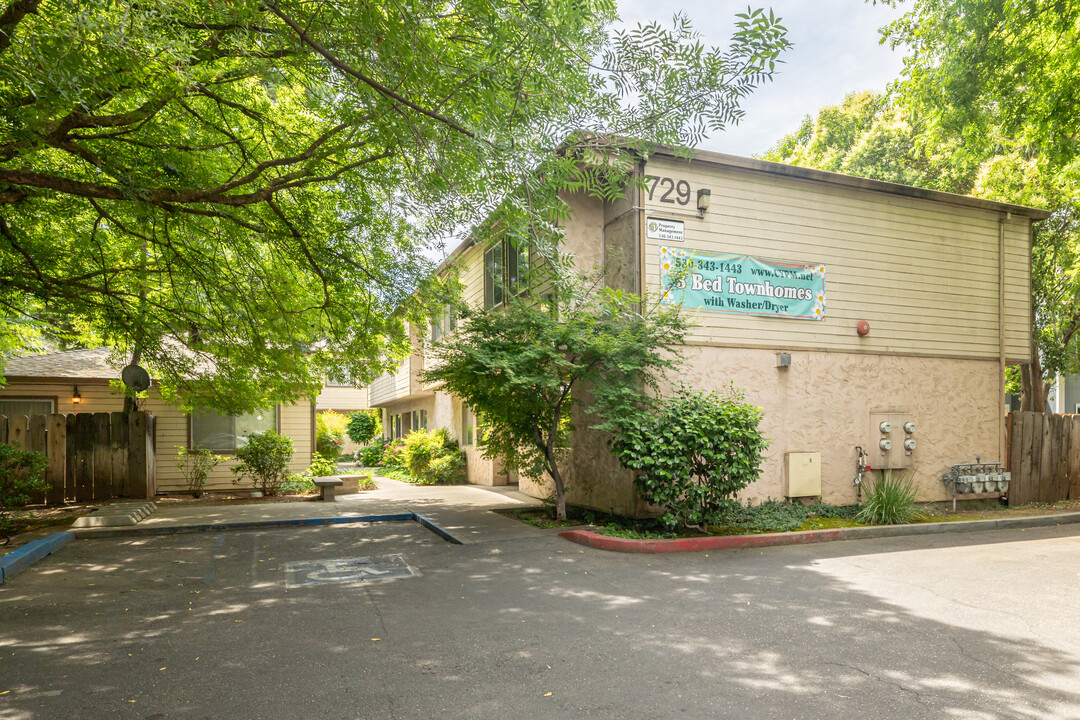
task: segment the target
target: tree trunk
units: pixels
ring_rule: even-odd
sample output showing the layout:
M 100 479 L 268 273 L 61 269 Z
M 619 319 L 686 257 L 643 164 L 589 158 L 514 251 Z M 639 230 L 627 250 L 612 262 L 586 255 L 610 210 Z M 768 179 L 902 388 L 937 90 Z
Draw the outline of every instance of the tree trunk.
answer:
M 553 461 L 549 461 L 549 472 L 551 473 L 555 487 L 556 516 L 558 521 L 563 521 L 567 520 L 565 490 L 561 474 L 558 469 L 557 464 Z
M 1026 412 L 1032 410 L 1032 393 L 1031 386 L 1030 363 L 1026 363 L 1021 366 L 1021 405 L 1020 410 Z
M 1043 380 L 1043 374 L 1040 357 L 1036 348 L 1032 354 L 1032 360 L 1029 365 L 1031 397 L 1031 411 L 1042 413 L 1046 411 L 1046 400 L 1049 384 Z

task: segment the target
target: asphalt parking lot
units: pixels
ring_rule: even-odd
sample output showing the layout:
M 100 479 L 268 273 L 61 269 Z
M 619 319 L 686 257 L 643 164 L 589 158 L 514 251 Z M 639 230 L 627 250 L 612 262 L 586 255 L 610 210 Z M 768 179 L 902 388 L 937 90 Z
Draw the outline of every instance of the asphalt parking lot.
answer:
M 1077 629 L 1080 529 L 1073 527 L 836 543 L 814 546 L 654 556 L 622 555 L 581 548 L 553 536 L 461 546 L 448 545 L 413 522 L 119 539 L 78 540 L 0 587 L 0 694 L 0 719 L 105 718 L 568 718 L 1080 718 L 1080 633 Z

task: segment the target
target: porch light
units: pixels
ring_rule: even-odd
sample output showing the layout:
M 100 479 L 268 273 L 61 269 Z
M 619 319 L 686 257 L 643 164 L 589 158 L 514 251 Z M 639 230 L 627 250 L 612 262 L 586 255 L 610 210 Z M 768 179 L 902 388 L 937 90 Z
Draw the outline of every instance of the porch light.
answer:
M 72 404 L 77 405 L 82 403 L 82 399 L 81 395 L 77 386 L 74 386 L 73 394 L 71 400 Z
M 709 208 L 711 201 L 711 189 L 699 189 L 697 192 L 697 208 L 702 219 Z

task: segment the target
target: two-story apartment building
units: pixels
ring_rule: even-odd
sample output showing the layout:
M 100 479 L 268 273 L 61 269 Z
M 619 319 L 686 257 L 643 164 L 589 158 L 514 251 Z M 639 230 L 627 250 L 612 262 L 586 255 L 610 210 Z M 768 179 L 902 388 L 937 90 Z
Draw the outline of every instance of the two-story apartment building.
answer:
M 563 245 L 581 267 L 605 266 L 608 285 L 680 302 L 694 325 L 685 348 L 686 362 L 677 380 L 703 390 L 721 390 L 733 384 L 764 410 L 763 431 L 771 443 L 760 479 L 743 494 L 750 499 L 815 496 L 834 503 L 855 502 L 858 490 L 853 481 L 860 450 L 871 467 L 913 472 L 921 501 L 947 498 L 939 476 L 954 463 L 1004 459 L 1004 368 L 1030 358 L 1030 256 L 1032 223 L 1048 216 L 1044 211 L 940 192 L 708 152 L 687 160 L 661 150 L 637 164 L 646 182 L 615 203 L 579 196 L 565 198 L 573 210 Z M 372 385 L 371 406 L 383 408 L 390 435 L 418 427 L 448 427 L 470 453 L 469 482 L 502 483 L 507 476 L 476 460 L 471 414 L 460 401 L 419 382 L 417 373 L 424 363 L 421 332 L 415 331 L 413 356 Z M 600 434 L 588 429 L 588 418 L 578 417 L 567 470 L 569 503 L 627 514 L 644 512 L 629 474 L 618 467 Z M 509 243 L 494 238 L 469 240 L 451 254 L 465 288 L 465 301 L 476 307 L 498 306 L 500 285 L 511 286 L 519 260 Z M 544 482 L 521 478 L 521 490 L 539 496 L 550 493 Z M 681 288 L 669 285 L 679 267 L 688 269 Z M 451 330 L 447 321 L 431 330 L 437 335 Z

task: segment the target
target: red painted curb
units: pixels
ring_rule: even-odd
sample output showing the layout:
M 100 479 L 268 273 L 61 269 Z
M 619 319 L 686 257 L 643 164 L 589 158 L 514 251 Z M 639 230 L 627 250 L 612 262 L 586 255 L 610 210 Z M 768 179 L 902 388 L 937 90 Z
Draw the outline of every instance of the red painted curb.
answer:
M 847 539 L 846 528 L 752 535 L 643 540 L 612 537 L 584 530 L 571 530 L 560 533 L 560 537 L 592 548 L 625 553 L 663 553 L 729 549 L 737 549 L 817 543 L 843 540 Z

